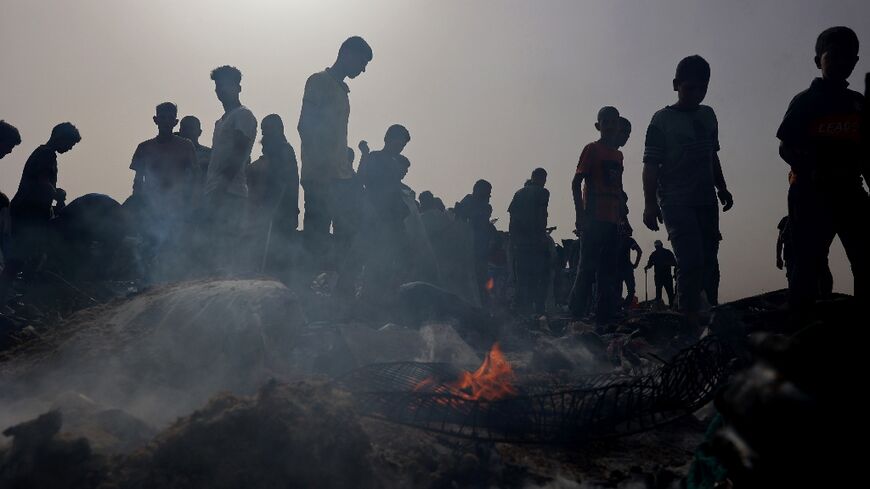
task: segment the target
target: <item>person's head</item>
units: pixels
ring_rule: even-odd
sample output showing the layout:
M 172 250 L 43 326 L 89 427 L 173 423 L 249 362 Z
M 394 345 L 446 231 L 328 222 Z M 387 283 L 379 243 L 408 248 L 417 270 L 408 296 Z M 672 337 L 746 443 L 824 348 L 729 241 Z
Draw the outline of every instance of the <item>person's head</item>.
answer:
M 609 106 L 605 106 L 599 110 L 595 127 L 600 133 L 602 141 L 613 143 L 616 143 L 619 135 L 619 112 L 615 107 Z
M 698 55 L 693 55 L 685 58 L 680 61 L 677 66 L 675 77 L 673 81 L 673 88 L 677 92 L 679 105 L 689 108 L 700 106 L 706 96 L 711 75 L 710 65 L 705 59 Z
M 852 73 L 858 61 L 859 43 L 858 37 L 852 29 L 842 26 L 827 28 L 817 38 L 815 49 L 815 64 L 822 72 L 822 78 L 839 81 L 845 81 Z
M 411 138 L 408 130 L 403 126 L 399 124 L 394 124 L 389 127 L 386 132 L 384 138 L 384 149 L 389 152 L 396 153 L 396 154 L 401 153 Z
M 179 134 L 180 136 L 192 141 L 197 141 L 202 134 L 201 123 L 197 117 L 193 116 L 185 116 L 180 120 L 179 127 Z
M 427 190 L 420 193 L 418 200 L 419 200 L 421 207 L 425 207 L 433 203 L 434 199 L 434 194 L 430 191 Z
M 373 53 L 371 48 L 367 42 L 361 37 L 357 36 L 353 36 L 344 41 L 340 47 L 336 64 L 341 68 L 346 76 L 352 79 L 357 77 L 361 73 L 365 72 L 366 66 L 373 58 Z
M 618 141 L 618 146 L 621 147 L 626 145 L 629 139 L 631 134 L 632 126 L 629 120 L 624 117 L 620 117 L 619 120 L 620 125 L 620 129 Z
M 168 102 L 164 102 L 156 106 L 155 113 L 153 120 L 157 126 L 160 134 L 170 134 L 174 128 L 178 124 L 177 113 L 177 107 L 174 103 Z
M 545 169 L 541 168 L 535 168 L 531 174 L 531 182 L 536 185 L 545 186 L 547 179 L 547 173 Z
M 219 100 L 223 103 L 238 101 L 239 95 L 241 91 L 241 84 L 242 74 L 236 67 L 225 65 L 217 68 L 212 71 L 210 77 L 215 83 L 215 92 Z
M 265 144 L 273 141 L 278 142 L 286 142 L 285 130 L 283 122 L 281 118 L 278 114 L 269 114 L 262 119 L 261 124 L 262 139 Z
M 74 147 L 77 143 L 81 141 L 81 137 L 77 128 L 71 122 L 64 122 L 55 126 L 52 130 L 49 141 L 49 145 L 59 153 L 65 153 Z
M 0 158 L 2 158 L 11 152 L 13 148 L 21 143 L 21 138 L 18 129 L 3 120 L 0 120 Z
M 663 248 L 663 244 L 662 241 L 658 240 L 655 240 L 654 245 L 655 249 L 661 249 Z
M 472 194 L 475 196 L 488 202 L 491 196 L 492 186 L 488 181 L 481 179 L 474 183 Z

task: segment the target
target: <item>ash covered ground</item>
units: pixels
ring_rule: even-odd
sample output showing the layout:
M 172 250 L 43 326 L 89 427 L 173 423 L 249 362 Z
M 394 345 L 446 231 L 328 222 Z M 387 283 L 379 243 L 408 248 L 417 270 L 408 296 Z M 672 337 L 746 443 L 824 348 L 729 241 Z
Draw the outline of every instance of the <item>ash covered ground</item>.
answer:
M 516 386 L 562 385 L 603 374 L 629 376 L 661 367 L 696 340 L 680 314 L 637 308 L 618 323 L 602 327 L 555 317 L 544 320 L 458 309 L 441 303 L 421 320 L 397 312 L 394 321 L 353 319 L 353 311 L 338 306 L 315 285 L 293 291 L 277 281 L 266 279 L 200 280 L 153 287 L 124 295 L 55 320 L 46 311 L 9 337 L 0 362 L 0 402 L 5 439 L 0 476 L 3 487 L 147 488 L 178 487 L 652 487 L 701 487 L 723 478 L 724 464 L 703 455 L 714 439 L 717 415 L 729 400 L 713 402 L 633 434 L 587 437 L 577 432 L 573 443 L 508 443 L 428 431 L 367 412 L 341 377 L 362 367 L 393 362 L 438 363 L 473 372 L 490 353 L 494 341 L 500 345 Z M 720 337 L 733 349 L 734 371 L 740 371 L 758 358 L 750 333 L 783 333 L 789 330 L 784 293 L 774 293 L 717 307 L 705 335 Z M 846 314 L 849 298 L 834 298 L 819 312 L 824 319 Z M 764 376 L 755 375 L 735 396 L 745 396 Z

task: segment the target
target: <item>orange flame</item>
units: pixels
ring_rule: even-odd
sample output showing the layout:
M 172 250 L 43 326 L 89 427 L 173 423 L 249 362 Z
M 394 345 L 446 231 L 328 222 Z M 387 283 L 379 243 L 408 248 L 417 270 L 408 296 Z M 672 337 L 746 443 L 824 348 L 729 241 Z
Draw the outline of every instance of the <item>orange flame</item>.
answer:
M 447 393 L 463 399 L 475 401 L 480 400 L 493 401 L 517 394 L 517 389 L 513 386 L 515 375 L 509 363 L 504 356 L 498 344 L 495 343 L 479 368 L 474 372 L 463 371 L 457 380 L 443 385 Z M 414 390 L 419 391 L 437 389 L 438 383 L 435 379 L 430 377 L 419 383 Z
M 487 281 L 485 287 L 487 292 L 491 293 L 494 290 L 495 286 L 494 278 L 490 277 Z

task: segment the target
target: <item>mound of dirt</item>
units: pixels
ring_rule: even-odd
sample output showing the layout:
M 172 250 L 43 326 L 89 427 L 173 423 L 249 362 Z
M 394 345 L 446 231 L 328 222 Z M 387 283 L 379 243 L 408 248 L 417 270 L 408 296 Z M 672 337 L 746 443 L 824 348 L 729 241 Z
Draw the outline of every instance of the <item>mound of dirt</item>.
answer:
M 286 370 L 286 360 L 304 320 L 296 297 L 282 284 L 269 280 L 221 280 L 177 284 L 150 290 L 138 295 L 79 313 L 24 351 L 8 352 L 0 363 L 0 405 L 8 405 L 19 399 L 43 399 L 46 405 L 35 413 L 47 410 L 57 392 L 76 391 L 103 405 L 121 409 L 156 426 L 164 425 L 179 415 L 190 413 L 217 392 L 226 391 L 247 394 L 267 380 Z M 6 426 L 21 419 L 8 419 L 8 413 L 3 420 Z

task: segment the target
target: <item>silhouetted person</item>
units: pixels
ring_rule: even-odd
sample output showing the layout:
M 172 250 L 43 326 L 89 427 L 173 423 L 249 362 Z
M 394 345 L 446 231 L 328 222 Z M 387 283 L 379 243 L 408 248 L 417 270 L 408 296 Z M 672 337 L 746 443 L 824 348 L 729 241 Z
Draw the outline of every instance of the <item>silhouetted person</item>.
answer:
M 20 134 L 17 128 L 3 120 L 0 120 L 0 160 L 11 152 L 14 147 L 21 144 L 21 139 Z
M 835 236 L 839 236 L 851 264 L 856 298 L 868 299 L 870 240 L 868 236 L 868 218 L 870 207 L 861 179 L 870 184 L 870 164 L 861 143 L 860 129 L 865 101 L 861 94 L 848 89 L 848 80 L 858 60 L 859 41 L 855 33 L 847 27 L 833 27 L 822 32 L 817 39 L 815 50 L 815 63 L 823 75 L 813 81 L 810 88 L 798 94 L 790 104 L 777 134 L 781 142 L 780 155 L 790 166 L 795 178 L 789 189 L 789 222 L 794 263 L 789 283 L 791 307 L 800 309 L 811 304 L 818 297 L 820 278 L 824 273 L 830 246 Z
M 7 196 L 2 192 L 0 192 L 0 257 L 4 263 L 9 252 L 9 242 L 11 230 L 11 220 L 9 214 L 9 208 L 10 202 Z M 21 143 L 21 139 L 19 131 L 14 126 L 0 119 L 0 160 L 11 152 L 14 147 Z
M 778 269 L 786 271 L 787 280 L 790 282 L 793 275 L 794 267 L 794 244 L 792 240 L 791 229 L 789 222 L 789 217 L 786 216 L 782 218 L 777 227 L 778 231 L 778 236 L 776 246 L 776 265 Z M 820 275 L 819 276 L 818 291 L 821 297 L 829 296 L 833 290 L 833 277 L 828 263 L 828 259 L 826 256 Z
M 286 139 L 283 122 L 279 115 L 271 114 L 263 118 L 261 123 L 262 141 L 262 155 L 246 169 L 249 189 L 248 210 L 248 227 L 251 234 L 255 269 L 261 269 L 270 253 L 267 248 L 275 248 L 272 242 L 284 243 L 298 227 L 298 217 L 299 177 L 295 151 Z M 281 238 L 280 242 L 274 238 Z
M 241 82 L 242 74 L 236 67 L 222 66 L 212 71 L 211 78 L 215 83 L 215 92 L 224 109 L 224 114 L 216 121 L 213 135 L 212 152 L 205 184 L 204 197 L 206 209 L 208 233 L 211 239 L 209 252 L 215 267 L 232 270 L 237 262 L 238 248 L 244 224 L 244 217 L 248 192 L 245 172 L 257 134 L 257 120 L 251 111 L 240 103 Z
M 472 193 L 467 195 L 454 206 L 454 212 L 457 218 L 470 223 L 473 239 L 473 256 L 476 279 L 481 302 L 485 304 L 487 297 L 486 284 L 488 277 L 488 259 L 490 248 L 495 237 L 495 229 L 490 220 L 492 215 L 492 208 L 490 204 L 492 186 L 488 181 L 480 179 L 474 184 Z
M 542 168 L 536 168 L 531 175 L 531 179 L 519 190 L 515 193 L 508 209 L 510 216 L 509 226 L 511 250 L 516 281 L 516 290 L 515 307 L 518 312 L 525 313 L 545 314 L 549 272 L 549 238 L 547 232 L 548 207 L 550 194 L 546 188 L 547 172 Z
M 713 109 L 700 103 L 705 99 L 710 77 L 710 66 L 702 57 L 695 55 L 683 59 L 678 64 L 673 85 L 678 97 L 677 103 L 656 112 L 648 128 L 645 143 L 643 180 L 645 200 L 644 223 L 649 229 L 657 231 L 659 222 L 664 222 L 679 265 L 677 281 L 680 307 L 692 323 L 697 326 L 701 292 L 712 284 L 720 238 L 717 196 L 726 212 L 733 206 L 733 199 L 726 185 L 719 158 L 718 123 Z
M 195 148 L 198 166 L 199 186 L 203 186 L 205 181 L 211 156 L 211 148 L 210 148 L 199 143 L 199 139 L 202 133 L 201 124 L 200 120 L 194 116 L 185 116 L 180 121 L 178 135 L 192 142 Z
M 408 159 L 400 153 L 411 140 L 409 132 L 404 126 L 396 124 L 389 127 L 385 134 L 383 150 L 369 151 L 365 140 L 360 143 L 362 154 L 359 166 L 359 178 L 364 187 L 364 197 L 371 212 L 365 227 L 364 288 L 367 296 L 393 293 L 400 284 L 399 273 L 407 266 L 406 259 L 408 252 L 404 221 L 410 212 L 404 201 L 402 180 L 410 164 Z
M 654 271 L 655 301 L 662 304 L 662 289 L 664 289 L 668 298 L 668 304 L 672 309 L 674 306 L 674 282 L 672 270 L 677 264 L 676 258 L 672 252 L 664 248 L 663 244 L 659 239 L 654 242 L 655 250 L 651 253 L 644 271 L 648 271 L 651 267 Z
M 198 165 L 193 142 L 172 133 L 178 122 L 176 105 L 166 101 L 157 106 L 153 119 L 158 131 L 157 136 L 139 144 L 134 153 L 130 167 L 135 173 L 133 185 L 133 193 L 140 201 L 140 230 L 146 241 L 146 261 L 149 262 L 165 251 L 165 246 L 171 246 L 177 243 L 185 219 L 189 214 L 191 204 L 190 198 L 195 180 L 198 174 Z
M 598 287 L 597 302 L 597 322 L 608 322 L 614 313 L 617 281 L 617 224 L 622 220 L 624 213 L 624 193 L 622 184 L 623 156 L 618 149 L 622 133 L 617 109 L 607 106 L 599 111 L 595 125 L 600 134 L 600 139 L 585 146 L 581 154 L 572 184 L 576 216 L 575 229 L 581 241 L 581 256 L 578 271 L 569 301 L 569 307 L 573 317 L 586 317 L 592 301 L 593 285 L 597 280 Z
M 626 296 L 623 302 L 624 307 L 628 308 L 632 305 L 636 292 L 636 282 L 634 272 L 638 267 L 642 257 L 643 253 L 636 240 L 632 237 L 633 231 L 627 222 L 619 225 L 619 234 L 617 254 L 618 280 L 617 292 L 621 294 L 623 282 L 625 284 L 626 292 Z M 635 251 L 635 259 L 631 261 L 631 252 Z
M 21 271 L 29 271 L 38 266 L 46 247 L 47 225 L 52 216 L 53 210 L 52 204 L 57 200 L 64 201 L 66 193 L 57 187 L 57 155 L 65 153 L 74 147 L 81 139 L 79 132 L 73 124 L 65 122 L 55 126 L 47 143 L 36 148 L 26 161 L 18 189 L 10 204 L 11 228 L 11 242 L 10 256 L 3 271 L 2 283 L 0 283 L 0 296 L 4 296 L 15 277 Z
M 355 78 L 364 71 L 373 57 L 371 48 L 362 38 L 354 36 L 346 40 L 341 46 L 336 60 L 332 66 L 310 76 L 306 82 L 298 128 L 301 141 L 301 181 L 305 199 L 304 230 L 306 244 L 309 249 L 322 255 L 326 253 L 330 227 L 332 223 L 336 244 L 336 256 L 343 256 L 349 248 L 357 229 L 361 191 L 348 157 L 347 131 L 350 109 L 346 78 Z
M 419 208 L 421 213 L 431 210 L 436 210 L 442 212 L 446 212 L 445 206 L 440 198 L 434 196 L 431 191 L 422 191 L 419 196 Z

